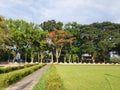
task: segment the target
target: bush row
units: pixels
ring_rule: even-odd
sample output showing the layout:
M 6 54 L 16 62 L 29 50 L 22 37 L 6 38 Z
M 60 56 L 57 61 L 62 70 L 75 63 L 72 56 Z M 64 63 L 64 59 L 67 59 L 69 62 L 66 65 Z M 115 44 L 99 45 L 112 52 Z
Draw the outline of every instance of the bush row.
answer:
M 29 67 L 40 64 L 38 63 L 34 63 L 36 64 L 25 64 L 24 67 Z
M 26 64 L 23 66 L 15 66 L 3 68 L 0 68 L 0 74 L 5 73 L 11 72 L 12 71 L 21 69 L 32 66 L 37 65 L 39 64 Z
M 55 66 L 53 65 L 51 65 L 47 71 L 46 69 L 46 71 L 39 80 L 37 84 L 33 87 L 33 90 L 64 90 L 63 82 L 60 77 Z
M 12 72 L 10 72 L 5 74 L 1 74 L 0 76 L 2 79 L 0 81 L 0 90 L 3 88 L 4 88 L 16 82 L 26 76 L 30 74 L 36 70 L 44 66 L 46 64 L 40 64 L 42 65 L 37 65 L 27 68 L 21 69 L 23 70 L 19 70 Z
M 46 78 L 45 89 L 46 90 L 63 90 L 63 84 L 61 79 L 57 71 L 56 67 L 52 65 L 51 68 L 51 70 L 48 74 Z
M 0 68 L 0 74 L 5 73 L 12 72 L 10 71 L 18 70 L 24 68 L 24 66 L 11 66 L 13 67 L 8 66 L 10 67 Z

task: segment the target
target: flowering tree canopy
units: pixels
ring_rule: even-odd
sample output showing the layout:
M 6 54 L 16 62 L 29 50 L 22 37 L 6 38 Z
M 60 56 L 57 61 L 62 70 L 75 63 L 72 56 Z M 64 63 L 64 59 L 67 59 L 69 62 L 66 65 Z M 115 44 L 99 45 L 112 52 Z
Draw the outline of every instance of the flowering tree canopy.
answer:
M 60 56 L 61 55 L 61 51 L 62 49 L 65 44 L 66 43 L 70 43 L 75 39 L 72 38 L 72 34 L 63 30 L 55 30 L 51 32 L 46 35 L 47 38 L 51 39 L 50 45 L 51 44 L 55 47 L 56 51 L 56 56 L 57 62 L 58 64 L 58 59 Z

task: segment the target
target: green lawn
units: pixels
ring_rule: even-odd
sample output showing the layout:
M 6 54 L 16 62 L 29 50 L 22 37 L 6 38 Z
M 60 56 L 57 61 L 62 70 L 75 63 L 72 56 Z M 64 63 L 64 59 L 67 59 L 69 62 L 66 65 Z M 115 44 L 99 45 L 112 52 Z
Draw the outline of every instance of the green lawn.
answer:
M 118 65 L 55 65 L 60 76 L 63 82 L 63 84 L 66 90 L 120 90 L 120 66 Z
M 43 73 L 41 77 L 38 81 L 36 85 L 34 86 L 32 90 L 64 90 L 64 88 L 61 78 L 57 72 L 57 70 L 55 66 L 53 65 L 51 65 L 51 66 L 47 68 L 47 70 Z

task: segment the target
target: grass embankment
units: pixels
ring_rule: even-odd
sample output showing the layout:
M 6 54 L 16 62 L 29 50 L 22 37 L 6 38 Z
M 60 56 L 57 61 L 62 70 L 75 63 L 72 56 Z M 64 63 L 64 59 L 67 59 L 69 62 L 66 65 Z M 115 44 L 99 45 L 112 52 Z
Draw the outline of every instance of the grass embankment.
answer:
M 61 79 L 59 75 L 55 66 L 53 65 L 51 65 L 43 74 L 36 85 L 33 87 L 33 90 L 63 90 L 64 89 L 62 80 Z
M 46 64 L 40 64 L 38 65 L 37 65 L 26 68 L 14 71 L 8 73 L 2 74 L 0 74 L 0 79 L 1 77 L 0 82 L 0 90 L 2 90 L 6 87 L 18 81 L 24 77 L 30 74 L 36 70 L 40 68 Z
M 63 82 L 65 89 L 66 90 L 119 90 L 120 88 L 120 66 L 114 65 L 106 65 L 108 66 L 104 65 L 105 66 L 97 65 L 55 65 Z M 53 75 L 52 77 L 54 77 Z M 50 81 L 49 83 L 51 83 Z

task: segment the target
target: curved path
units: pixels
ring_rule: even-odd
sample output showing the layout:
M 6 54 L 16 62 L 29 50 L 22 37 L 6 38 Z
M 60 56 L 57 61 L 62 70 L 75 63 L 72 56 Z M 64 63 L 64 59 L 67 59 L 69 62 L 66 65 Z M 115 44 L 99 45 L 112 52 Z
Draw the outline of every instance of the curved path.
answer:
M 37 83 L 38 79 L 40 78 L 42 74 L 46 69 L 49 65 L 48 63 L 47 65 L 46 65 L 40 69 L 27 76 L 16 83 L 17 84 L 12 85 L 5 89 L 8 90 L 32 90 L 33 86 Z

